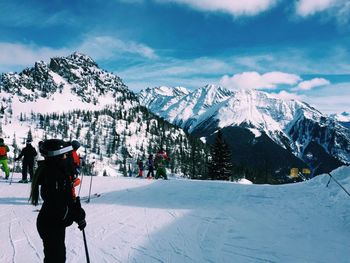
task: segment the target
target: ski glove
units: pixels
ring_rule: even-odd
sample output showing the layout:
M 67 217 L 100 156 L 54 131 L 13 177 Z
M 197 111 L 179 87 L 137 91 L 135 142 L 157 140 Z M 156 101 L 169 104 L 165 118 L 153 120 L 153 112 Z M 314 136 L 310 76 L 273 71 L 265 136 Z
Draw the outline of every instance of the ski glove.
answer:
M 86 222 L 85 220 L 86 214 L 84 210 L 81 206 L 80 199 L 78 196 L 74 205 L 74 213 L 73 220 L 78 224 L 78 228 L 81 230 L 83 230 L 86 226 Z
M 78 227 L 81 231 L 85 228 L 87 224 L 84 218 L 83 220 L 82 220 L 78 222 L 76 223 L 78 223 Z

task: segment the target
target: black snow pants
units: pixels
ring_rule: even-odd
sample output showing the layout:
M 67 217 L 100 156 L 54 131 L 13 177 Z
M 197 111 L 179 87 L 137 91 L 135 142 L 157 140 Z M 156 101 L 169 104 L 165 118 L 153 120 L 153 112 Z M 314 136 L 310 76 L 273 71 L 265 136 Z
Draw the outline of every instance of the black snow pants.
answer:
M 34 164 L 34 161 L 23 161 L 22 164 L 23 165 L 22 168 L 22 180 L 27 180 L 27 173 L 29 170 L 30 180 L 34 179 L 33 178 Z
M 154 168 L 153 167 L 149 167 L 148 170 L 147 177 L 151 176 L 154 177 Z
M 61 224 L 58 224 L 57 221 L 52 219 L 51 216 L 44 211 L 41 210 L 38 216 L 37 221 L 37 229 L 42 240 L 43 240 L 44 252 L 44 263 L 64 263 L 66 259 L 65 236 L 65 229 L 66 227 Z

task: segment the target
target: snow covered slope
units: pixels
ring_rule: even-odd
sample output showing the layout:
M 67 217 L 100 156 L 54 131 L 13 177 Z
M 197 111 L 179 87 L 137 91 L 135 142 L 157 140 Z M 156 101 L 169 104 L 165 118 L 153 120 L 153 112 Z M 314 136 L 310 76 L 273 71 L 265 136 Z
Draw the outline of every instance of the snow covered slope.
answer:
M 237 263 L 281 262 L 286 263 L 349 263 L 350 223 L 349 197 L 333 180 L 327 188 L 328 178 L 325 174 L 311 180 L 301 183 L 278 186 L 264 185 L 242 185 L 226 182 L 179 180 L 172 178 L 167 181 L 161 181 L 116 177 L 94 177 L 92 192 L 102 193 L 101 197 L 94 199 L 88 204 L 82 203 L 87 215 L 86 233 L 91 262 L 124 263 L 140 262 L 149 263 L 200 263 L 204 262 Z M 42 244 L 35 227 L 37 214 L 34 207 L 28 204 L 29 185 L 15 183 L 10 186 L 6 183 L 0 181 L 0 261 L 8 263 L 23 262 L 43 262 Z M 66 230 L 67 263 L 86 263 L 82 233 L 74 224 Z M 342 184 L 350 190 L 350 167 L 343 167 L 332 173 Z M 81 195 L 86 197 L 88 190 L 88 178 L 84 178 Z
M 273 142 L 303 161 L 309 163 L 307 155 L 317 158 L 317 151 L 313 151 L 309 145 L 316 142 L 321 147 L 318 151 L 336 158 L 341 163 L 350 163 L 350 132 L 336 121 L 326 116 L 306 103 L 294 100 L 286 101 L 275 98 L 269 94 L 255 90 L 248 90 L 230 91 L 218 86 L 209 85 L 187 93 L 165 97 L 155 89 L 151 91 L 142 91 L 139 95 L 141 103 L 157 114 L 187 130 L 191 133 L 208 138 L 217 130 L 228 127 L 239 127 L 249 130 L 257 140 L 264 134 Z M 153 100 L 145 99 L 148 93 L 152 93 Z M 159 101 L 170 101 L 173 103 L 156 103 Z

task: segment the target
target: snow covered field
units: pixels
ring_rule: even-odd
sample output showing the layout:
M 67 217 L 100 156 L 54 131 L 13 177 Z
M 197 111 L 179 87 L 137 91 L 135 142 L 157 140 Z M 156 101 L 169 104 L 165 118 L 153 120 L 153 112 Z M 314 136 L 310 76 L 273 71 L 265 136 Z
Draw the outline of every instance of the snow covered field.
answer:
M 253 262 L 342 263 L 350 263 L 350 197 L 333 181 L 326 187 L 329 177 L 322 175 L 307 182 L 290 185 L 275 186 L 265 185 L 244 185 L 225 182 L 191 181 L 172 178 L 169 181 L 114 177 L 93 177 L 93 192 L 103 193 L 101 197 L 93 199 L 89 204 L 82 203 L 87 213 L 87 223 L 86 232 L 91 262 L 165 262 L 200 262 Z M 0 181 L 0 263 L 21 263 L 42 262 L 43 256 L 41 240 L 37 233 L 35 224 L 37 215 L 36 208 L 27 203 L 30 186 L 16 183 L 10 184 Z M 74 224 L 66 233 L 67 262 L 71 263 L 86 262 L 82 234 Z M 332 173 L 350 191 L 350 167 L 342 167 Z M 81 196 L 87 196 L 89 177 L 84 177 Z M 14 176 L 19 178 L 19 173 Z

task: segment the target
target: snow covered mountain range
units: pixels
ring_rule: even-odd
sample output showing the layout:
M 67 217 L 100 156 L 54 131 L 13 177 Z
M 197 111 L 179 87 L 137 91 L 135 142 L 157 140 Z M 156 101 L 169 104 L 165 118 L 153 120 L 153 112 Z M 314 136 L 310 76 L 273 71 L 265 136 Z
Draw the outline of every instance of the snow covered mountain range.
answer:
M 183 128 L 190 133 L 199 137 L 204 137 L 206 141 L 212 142 L 218 129 L 222 129 L 225 138 L 231 147 L 234 163 L 255 166 L 263 166 L 276 172 L 286 168 L 308 166 L 312 168 L 316 174 L 334 169 L 342 164 L 350 162 L 350 131 L 333 119 L 328 117 L 306 103 L 294 100 L 286 101 L 276 98 L 267 93 L 254 90 L 245 90 L 233 91 L 214 85 L 207 86 L 190 91 L 182 87 L 171 88 L 167 87 L 159 87 L 141 91 L 139 95 L 140 102 L 158 115 Z
M 41 139 L 57 137 L 69 140 L 78 138 L 83 144 L 81 150 L 87 158 L 96 162 L 95 173 L 112 175 L 136 169 L 136 160 L 140 158 L 145 160 L 147 155 L 154 152 L 161 146 L 165 147 L 173 157 L 169 168 L 174 172 L 197 178 L 203 176 L 205 168 L 205 147 L 189 138 L 187 132 L 209 143 L 214 142 L 216 131 L 220 128 L 232 151 L 232 159 L 235 165 L 258 169 L 257 178 L 249 178 L 254 182 L 275 182 L 261 177 L 262 173 L 276 178 L 282 183 L 292 167 L 304 168 L 309 167 L 317 174 L 334 169 L 342 164 L 350 162 L 350 140 L 349 130 L 342 126 L 333 118 L 329 118 L 307 104 L 299 101 L 284 101 L 277 99 L 266 93 L 252 90 L 231 91 L 221 87 L 210 85 L 191 91 L 183 87 L 170 88 L 164 87 L 143 90 L 138 96 L 129 90 L 119 77 L 99 68 L 91 58 L 83 54 L 75 53 L 69 56 L 52 58 L 49 63 L 40 61 L 35 63 L 34 67 L 25 69 L 19 73 L 5 73 L 0 75 L 0 134 L 8 145 L 12 146 L 11 159 L 31 131 L 35 144 Z M 190 171 L 197 171 L 192 176 Z M 200 165 L 197 160 L 204 161 Z
M 95 163 L 93 170 L 87 172 L 102 175 L 114 175 L 132 173 L 137 171 L 136 161 L 140 159 L 145 162 L 149 154 L 155 154 L 161 146 L 167 149 L 171 158 L 169 168 L 172 172 L 189 176 L 189 167 L 186 161 L 189 157 L 191 150 L 189 139 L 183 130 L 165 121 L 153 114 L 139 103 L 136 95 L 131 91 L 127 87 L 119 77 L 99 68 L 97 64 L 88 56 L 78 53 L 74 53 L 70 56 L 52 58 L 49 63 L 41 61 L 35 63 L 34 67 L 25 69 L 19 73 L 5 73 L 0 75 L 0 135 L 11 148 L 10 156 L 11 160 L 18 153 L 29 134 L 33 137 L 33 145 L 37 146 L 38 141 L 48 138 L 61 138 L 67 140 L 78 139 L 82 145 L 80 151 L 90 163 Z M 202 150 L 196 154 L 205 154 Z

